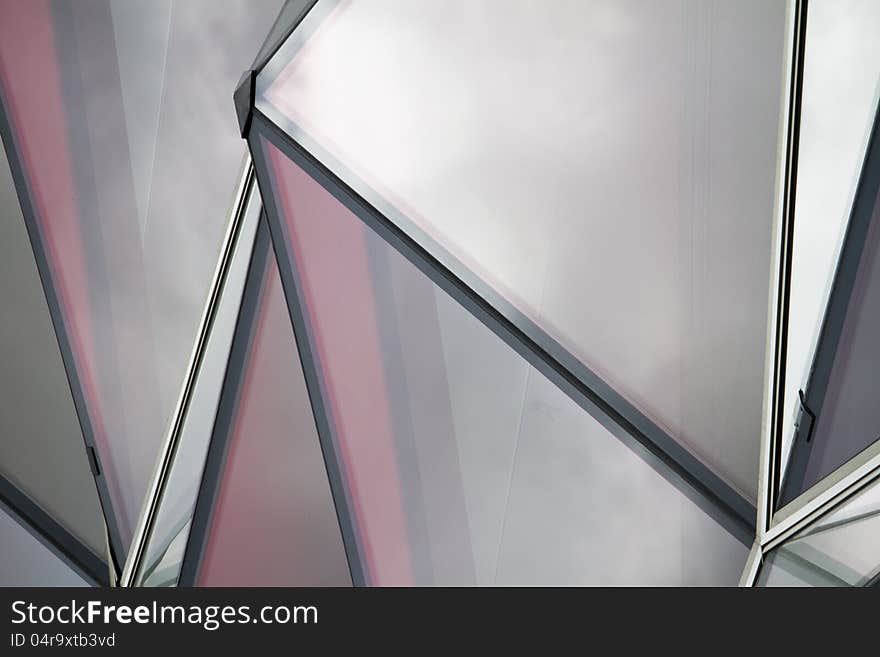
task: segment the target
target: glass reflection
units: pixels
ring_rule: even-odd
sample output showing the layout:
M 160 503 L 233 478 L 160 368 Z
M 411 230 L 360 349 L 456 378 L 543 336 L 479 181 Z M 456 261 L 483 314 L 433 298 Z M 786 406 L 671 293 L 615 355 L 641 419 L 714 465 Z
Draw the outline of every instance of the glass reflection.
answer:
M 100 507 L 64 367 L 22 215 L 5 152 L 0 145 L 0 309 L 0 451 L 0 475 L 12 483 L 97 554 L 104 554 L 106 541 Z

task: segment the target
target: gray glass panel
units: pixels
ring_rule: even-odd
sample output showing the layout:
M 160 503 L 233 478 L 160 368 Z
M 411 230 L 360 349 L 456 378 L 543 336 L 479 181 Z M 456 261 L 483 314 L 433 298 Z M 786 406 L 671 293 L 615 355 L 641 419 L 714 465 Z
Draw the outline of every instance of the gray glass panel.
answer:
M 64 586 L 74 587 L 89 586 L 86 582 L 59 557 L 36 538 L 0 505 L 0 577 L 0 587 L 31 587 Z
M 880 361 L 880 243 L 880 197 L 877 198 L 867 238 L 863 247 L 859 270 L 836 351 L 834 364 L 822 407 L 818 411 L 811 456 L 803 486 L 804 490 L 880 438 L 880 378 L 877 373 Z
M 837 266 L 802 403 L 803 409 L 799 419 L 783 481 L 782 504 L 786 503 L 818 482 L 880 438 L 880 414 L 876 401 L 880 392 L 877 382 L 876 365 L 880 359 L 876 336 L 880 330 L 880 194 L 880 115 L 874 123 Z
M 449 2 L 386 0 L 374 3 L 320 1 L 257 79 L 257 107 L 358 192 L 424 245 L 433 242 L 469 269 L 750 499 L 756 495 L 773 207 L 783 78 L 785 4 L 782 0 L 630 2 L 601 0 L 553 5 L 523 1 Z
M 99 555 L 105 552 L 105 537 L 101 511 L 70 389 L 5 153 L 0 148 L 0 309 L 0 441 L 0 472 L 74 535 Z
M 771 553 L 759 577 L 758 585 L 859 586 L 875 582 L 880 574 L 880 484 L 875 483 L 837 507 Z

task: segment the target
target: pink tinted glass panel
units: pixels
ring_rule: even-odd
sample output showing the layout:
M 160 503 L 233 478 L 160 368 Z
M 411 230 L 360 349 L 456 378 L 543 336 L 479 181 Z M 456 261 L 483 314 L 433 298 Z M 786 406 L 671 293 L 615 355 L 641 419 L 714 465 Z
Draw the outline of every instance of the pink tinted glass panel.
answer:
M 227 455 L 198 584 L 202 586 L 347 586 L 351 584 L 346 558 L 289 317 L 274 258 L 271 254 L 262 276 L 262 288 L 247 358 L 241 378 L 238 402 L 232 423 Z
M 57 48 L 57 27 L 50 2 L 38 0 L 32 2 L 7 2 L 3 4 L 0 25 L 0 65 L 7 117 L 15 136 L 22 167 L 26 173 L 46 255 L 51 267 L 58 302 L 65 311 L 65 328 L 75 358 L 80 382 L 88 404 L 94 409 L 98 409 L 102 382 L 96 366 L 98 361 L 93 320 L 95 311 L 89 290 L 90 284 L 82 215 L 74 174 L 76 154 L 69 139 L 62 69 Z M 91 418 L 94 437 L 102 456 L 109 460 L 110 451 L 101 412 L 94 412 Z M 121 493 L 112 481 L 111 494 L 118 500 Z
M 279 201 L 288 220 L 294 251 L 315 331 L 317 356 L 327 376 L 330 412 L 335 421 L 344 476 L 349 488 L 354 515 L 361 521 L 360 542 L 371 583 L 390 585 L 410 585 L 413 580 L 394 444 L 391 413 L 387 396 L 365 229 L 350 213 L 274 148 L 268 147 L 272 166 L 278 179 Z

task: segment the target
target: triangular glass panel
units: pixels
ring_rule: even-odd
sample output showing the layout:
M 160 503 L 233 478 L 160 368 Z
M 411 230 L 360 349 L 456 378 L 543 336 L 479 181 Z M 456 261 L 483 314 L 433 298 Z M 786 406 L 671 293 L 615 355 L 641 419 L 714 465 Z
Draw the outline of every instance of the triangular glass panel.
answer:
M 728 584 L 736 582 L 752 536 L 723 514 L 588 401 L 557 387 L 564 384 L 557 375 L 536 368 L 461 302 L 395 248 L 277 146 L 251 132 L 256 164 L 273 233 L 285 239 L 276 245 L 333 491 L 355 584 L 376 585 L 607 584 Z M 258 119 L 253 129 L 259 135 L 266 126 Z
M 783 423 L 779 446 L 778 509 L 787 505 L 880 439 L 880 408 L 875 402 L 880 394 L 876 374 L 880 353 L 875 336 L 880 333 L 880 125 L 877 121 L 877 93 L 880 76 L 880 50 L 875 35 L 880 26 L 880 7 L 872 3 L 818 3 L 809 3 L 793 247 Z
M 13 178 L 4 151 L 0 149 L 0 304 L 0 361 L 3 375 L 0 396 L 0 477 L 46 513 L 98 560 L 105 560 L 106 537 L 97 493 L 61 355 L 13 183 Z M 102 573 L 93 573 L 106 580 L 108 571 L 105 563 Z M 17 579 L 1 579 L 7 586 Z
M 245 62 L 249 61 L 277 14 L 281 2 L 230 1 L 206 3 L 153 0 L 77 2 L 33 1 L 0 4 L 0 87 L 7 149 L 22 177 L 19 191 L 74 393 L 86 440 L 94 448 L 102 502 L 109 515 L 110 540 L 121 563 L 131 540 L 166 427 L 182 379 L 225 228 L 228 206 L 244 152 L 228 100 Z
M 181 583 L 203 586 L 350 586 L 351 579 L 289 315 L 266 225 L 260 226 L 214 429 L 210 451 L 193 523 Z
M 756 586 L 862 586 L 875 584 L 880 576 L 880 484 L 875 483 L 833 510 L 767 555 L 758 577 Z
M 318 3 L 258 75 L 255 101 L 260 112 L 423 248 L 563 362 L 575 376 L 665 445 L 672 441 L 750 505 L 756 500 L 773 213 L 786 35 L 786 2 L 701 2 L 625 4 L 611 0 L 592 0 L 551 7 L 529 2 L 438 3 L 427 0 L 386 0 L 368 3 Z

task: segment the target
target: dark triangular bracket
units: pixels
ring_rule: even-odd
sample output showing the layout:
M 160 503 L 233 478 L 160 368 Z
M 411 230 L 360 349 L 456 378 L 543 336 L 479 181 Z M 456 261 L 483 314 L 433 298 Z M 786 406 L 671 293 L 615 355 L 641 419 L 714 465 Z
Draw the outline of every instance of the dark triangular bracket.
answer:
M 240 79 L 233 95 L 240 131 L 242 138 L 247 139 L 250 128 L 255 99 L 255 86 L 257 73 L 254 69 L 245 71 Z

